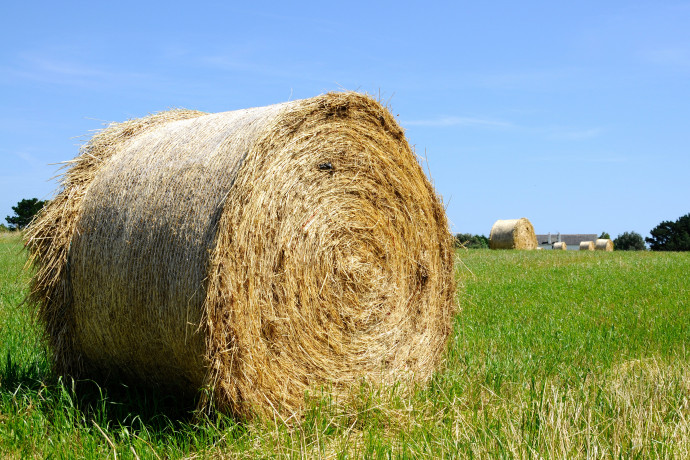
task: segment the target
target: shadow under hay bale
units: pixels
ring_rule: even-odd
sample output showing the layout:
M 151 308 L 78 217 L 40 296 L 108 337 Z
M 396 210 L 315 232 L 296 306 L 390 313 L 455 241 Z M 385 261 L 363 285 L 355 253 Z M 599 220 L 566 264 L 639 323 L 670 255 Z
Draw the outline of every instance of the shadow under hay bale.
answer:
M 519 219 L 497 220 L 493 225 L 490 233 L 489 242 L 491 249 L 536 249 L 538 245 L 534 229 L 530 221 L 524 217 Z
M 441 202 L 410 149 L 403 132 L 389 112 L 372 98 L 354 93 L 332 93 L 310 99 L 213 115 L 180 109 L 110 126 L 95 136 L 69 164 L 58 193 L 27 233 L 27 243 L 36 272 L 30 297 L 46 330 L 58 374 L 105 380 L 109 376 L 171 388 L 182 394 L 204 394 L 199 406 L 212 406 L 236 415 L 300 412 L 307 389 L 324 386 L 344 395 L 350 385 L 365 380 L 387 384 L 404 378 L 423 383 L 430 377 L 445 346 L 455 312 L 454 299 L 453 241 Z
M 595 249 L 595 245 L 593 241 L 582 241 L 579 246 L 579 250 L 585 250 L 592 251 Z
M 613 251 L 614 249 L 612 240 L 608 239 L 597 239 L 595 245 L 595 250 L 600 251 Z

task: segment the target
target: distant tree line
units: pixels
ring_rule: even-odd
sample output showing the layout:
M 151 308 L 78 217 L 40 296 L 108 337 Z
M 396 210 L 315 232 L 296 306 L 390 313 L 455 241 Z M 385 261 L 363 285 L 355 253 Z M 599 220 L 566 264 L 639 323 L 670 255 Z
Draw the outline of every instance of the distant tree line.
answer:
M 623 234 L 619 234 L 618 237 L 613 240 L 615 250 L 646 250 L 645 242 L 642 236 L 638 233 L 633 231 L 634 232 L 624 232 Z
M 690 213 L 678 218 L 675 222 L 669 221 L 664 221 L 659 224 L 650 231 L 650 237 L 643 238 L 641 235 L 635 232 L 626 232 L 618 236 L 613 242 L 616 250 L 646 250 L 645 241 L 649 245 L 649 249 L 653 251 L 690 251 Z
M 461 247 L 471 249 L 489 249 L 489 240 L 486 236 L 482 235 L 473 235 L 469 233 L 459 233 L 455 235 L 455 247 Z
M 649 244 L 650 251 L 690 251 L 690 213 L 678 218 L 675 222 L 667 221 L 662 222 L 650 231 L 650 237 L 644 238 L 637 232 L 625 232 L 613 240 L 615 250 L 646 250 L 645 241 Z M 48 202 L 35 198 L 23 199 L 16 205 L 12 207 L 15 215 L 6 217 L 9 228 L 0 223 L 0 231 L 11 230 L 22 230 L 29 224 L 34 217 Z M 457 233 L 455 237 L 455 246 L 471 249 L 489 249 L 489 239 L 483 235 L 475 235 L 468 233 Z M 607 232 L 602 232 L 600 238 L 611 238 Z
M 650 231 L 650 237 L 643 238 L 639 233 L 634 232 L 625 232 L 613 240 L 615 250 L 646 250 L 645 240 L 651 251 L 690 251 L 690 213 L 679 218 L 674 222 L 668 221 L 664 221 L 655 227 Z M 600 238 L 610 238 L 606 232 L 603 232 Z
M 667 221 L 662 222 L 650 231 L 651 236 L 645 239 L 650 246 L 650 250 L 667 251 L 690 251 L 690 213 L 678 218 L 675 222 Z
M 649 232 L 651 236 L 646 238 L 634 231 L 621 233 L 613 240 L 615 250 L 646 250 L 645 240 L 651 251 L 690 251 L 690 213 L 681 217 L 674 222 L 663 221 Z M 455 246 L 471 249 L 482 249 L 489 248 L 489 239 L 483 235 L 473 235 L 469 233 L 457 233 L 455 237 Z M 602 232 L 599 238 L 611 238 L 607 232 Z

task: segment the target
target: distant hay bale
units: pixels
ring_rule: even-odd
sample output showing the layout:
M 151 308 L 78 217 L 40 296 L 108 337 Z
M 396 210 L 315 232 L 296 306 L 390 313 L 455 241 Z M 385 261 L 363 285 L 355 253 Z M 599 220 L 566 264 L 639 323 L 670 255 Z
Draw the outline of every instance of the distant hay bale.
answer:
M 553 244 L 553 250 L 567 250 L 567 244 L 564 242 L 557 242 Z
M 581 241 L 579 245 L 579 250 L 585 250 L 592 251 L 595 249 L 595 245 L 593 241 Z
M 31 228 L 26 239 L 36 271 L 30 297 L 46 330 L 57 373 L 104 380 L 109 376 L 175 390 L 181 395 L 208 394 L 198 404 L 238 415 L 300 412 L 306 390 L 323 387 L 344 395 L 350 386 L 362 380 L 385 384 L 407 379 L 423 383 L 430 377 L 446 344 L 455 314 L 453 242 L 443 207 L 391 113 L 370 97 L 354 93 L 332 93 L 310 99 L 213 115 L 178 109 L 110 126 L 92 138 L 64 174 L 59 192 Z
M 613 251 L 614 247 L 613 248 L 613 243 L 611 239 L 597 239 L 595 245 L 595 250 L 600 251 Z
M 501 220 L 497 220 L 492 227 L 490 234 L 489 241 L 491 249 L 536 249 L 538 245 L 536 236 L 532 225 L 529 220 L 523 217 L 519 219 Z

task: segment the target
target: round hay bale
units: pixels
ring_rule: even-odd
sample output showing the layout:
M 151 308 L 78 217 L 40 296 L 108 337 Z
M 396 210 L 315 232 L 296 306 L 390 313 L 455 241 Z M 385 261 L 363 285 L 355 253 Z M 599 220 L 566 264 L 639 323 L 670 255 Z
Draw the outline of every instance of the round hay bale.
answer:
M 553 244 L 553 250 L 567 250 L 567 244 L 564 242 L 557 242 Z
M 611 239 L 597 239 L 595 243 L 595 250 L 600 251 L 613 251 L 614 247 L 613 248 L 613 243 Z
M 333 93 L 266 107 L 214 114 L 177 110 L 112 125 L 92 138 L 63 176 L 61 190 L 31 227 L 26 239 L 36 271 L 29 300 L 37 304 L 58 373 L 104 380 L 108 376 L 176 390 L 180 394 L 209 395 L 198 400 L 201 408 L 211 406 L 239 416 L 273 413 L 293 414 L 300 411 L 306 390 L 324 387 L 344 396 L 351 385 L 363 381 L 386 384 L 405 379 L 426 382 L 439 361 L 456 314 L 453 243 L 442 203 L 424 174 L 393 116 L 373 98 L 355 93 Z
M 536 236 L 532 224 L 528 219 L 523 217 L 519 219 L 501 220 L 497 220 L 492 227 L 490 234 L 489 241 L 491 249 L 536 249 L 538 245 Z
M 595 249 L 595 245 L 593 241 L 581 241 L 579 245 L 579 250 L 585 250 L 592 251 Z

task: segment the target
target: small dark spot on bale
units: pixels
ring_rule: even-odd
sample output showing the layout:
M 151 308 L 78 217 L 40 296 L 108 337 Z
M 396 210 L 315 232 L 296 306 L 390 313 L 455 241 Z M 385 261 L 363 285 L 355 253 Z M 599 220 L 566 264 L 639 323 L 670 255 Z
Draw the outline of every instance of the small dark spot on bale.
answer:
M 427 269 L 423 266 L 420 266 L 417 271 L 418 283 L 419 281 L 420 289 L 423 291 L 427 284 L 429 278 L 429 274 Z
M 343 118 L 348 115 L 349 108 L 349 104 L 342 104 L 338 105 L 329 107 L 329 110 L 325 113 L 325 117 L 328 118 L 338 117 Z

